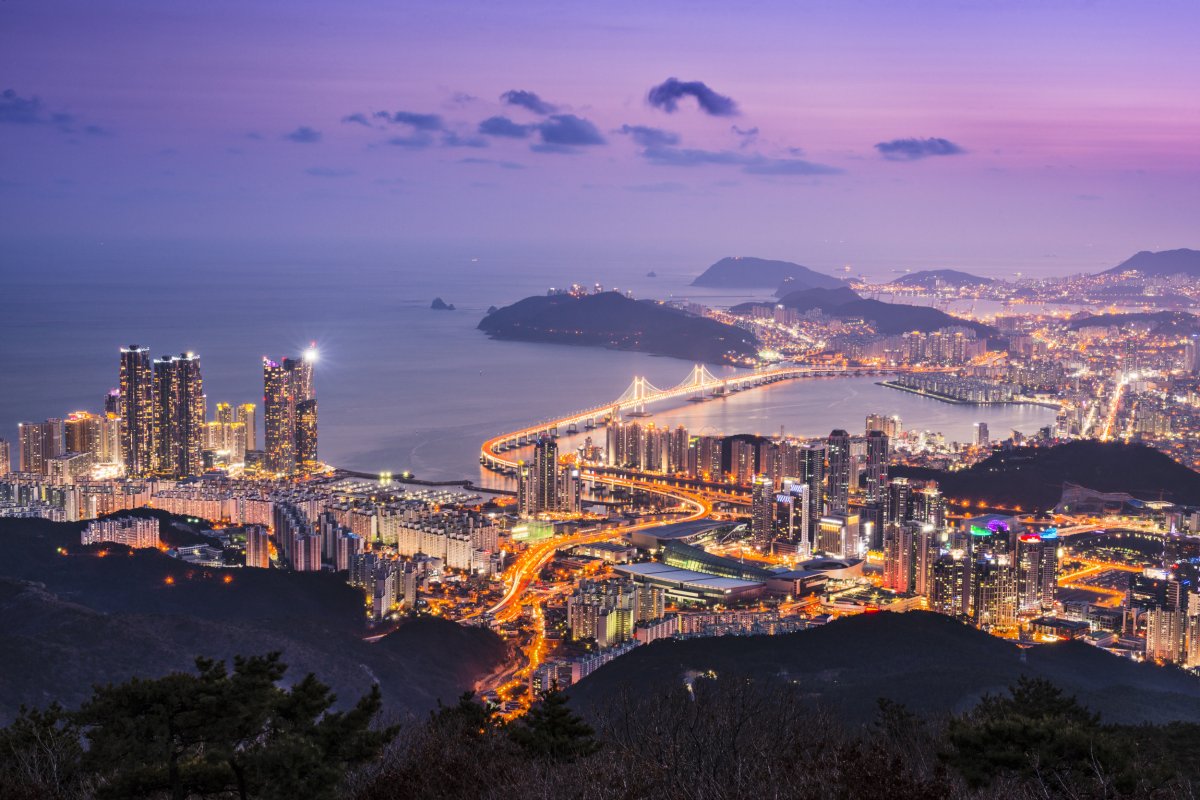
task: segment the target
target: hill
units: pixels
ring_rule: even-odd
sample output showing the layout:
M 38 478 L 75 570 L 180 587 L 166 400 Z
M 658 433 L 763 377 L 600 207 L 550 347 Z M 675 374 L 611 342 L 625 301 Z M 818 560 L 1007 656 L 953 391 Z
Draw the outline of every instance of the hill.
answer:
M 1064 481 L 1102 492 L 1127 492 L 1140 499 L 1161 499 L 1186 504 L 1200 504 L 1200 474 L 1176 462 L 1166 455 L 1145 445 L 1082 440 L 1051 447 L 1028 447 L 999 452 L 966 470 L 950 472 L 896 466 L 890 471 L 897 476 L 936 480 L 947 497 L 965 498 L 1003 505 L 1045 510 L 1054 507 L 1060 498 Z
M 995 280 L 952 269 L 941 269 L 937 270 L 924 270 L 907 274 L 891 282 L 892 285 L 929 290 L 933 290 L 941 286 L 949 286 L 955 288 L 959 288 L 971 286 L 985 286 L 995 284 Z
M 0 722 L 10 719 L 21 704 L 40 706 L 57 699 L 69 708 L 85 700 L 93 684 L 192 669 L 195 656 L 222 658 L 280 650 L 290 667 L 287 679 L 298 680 L 311 671 L 333 686 L 339 698 L 350 703 L 378 681 L 391 714 L 424 713 L 440 699 L 449 702 L 502 661 L 505 644 L 491 632 L 430 618 L 414 619 L 374 644 L 363 641 L 362 595 L 334 574 L 242 569 L 205 569 L 183 563 L 154 550 L 131 551 L 116 545 L 80 547 L 78 537 L 82 524 L 0 519 L 5 558 L 0 561 Z
M 614 291 L 579 296 L 555 295 L 530 297 L 486 315 L 477 327 L 497 339 L 608 347 L 612 349 L 638 351 L 712 363 L 728 363 L 755 357 L 760 347 L 753 333 L 710 319 L 696 316 L 654 301 L 634 301 Z
M 574 705 L 586 712 L 598 712 L 624 691 L 637 698 L 669 690 L 691 673 L 742 676 L 797 685 L 815 705 L 826 706 L 847 723 L 866 722 L 875 715 L 877 697 L 893 699 L 919 714 L 965 711 L 985 693 L 999 693 L 1022 675 L 1049 679 L 1111 722 L 1137 723 L 1175 720 L 1200 721 L 1200 680 L 1183 672 L 1124 660 L 1082 643 L 1064 643 L 1030 649 L 1024 664 L 1017 646 L 929 611 L 903 614 L 883 613 L 846 618 L 806 632 L 770 637 L 729 637 L 655 641 L 611 662 L 569 689 Z
M 1118 265 L 1100 274 L 1117 274 L 1128 271 L 1137 271 L 1147 276 L 1186 275 L 1192 277 L 1200 276 L 1200 250 L 1181 248 L 1176 250 L 1160 251 L 1141 251 Z
M 971 329 L 981 336 L 995 335 L 996 331 L 989 326 L 950 315 L 932 307 L 887 303 L 879 300 L 865 299 L 848 289 L 842 288 L 834 290 L 824 290 L 816 289 L 789 293 L 780 300 L 780 304 L 801 312 L 817 309 L 831 316 L 844 319 L 862 319 L 871 323 L 879 334 L 892 335 L 913 331 L 929 332 L 955 326 L 959 326 Z
M 751 257 L 726 257 L 713 264 L 691 283 L 695 286 L 722 288 L 775 288 L 788 284 L 789 291 L 810 288 L 834 288 L 845 285 L 841 280 L 792 262 Z
M 1068 324 L 1068 330 L 1078 330 L 1091 327 L 1115 327 L 1136 326 L 1151 332 L 1166 332 L 1182 334 L 1195 332 L 1200 325 L 1200 318 L 1187 312 L 1171 311 L 1159 312 L 1089 315 L 1081 315 L 1074 318 Z

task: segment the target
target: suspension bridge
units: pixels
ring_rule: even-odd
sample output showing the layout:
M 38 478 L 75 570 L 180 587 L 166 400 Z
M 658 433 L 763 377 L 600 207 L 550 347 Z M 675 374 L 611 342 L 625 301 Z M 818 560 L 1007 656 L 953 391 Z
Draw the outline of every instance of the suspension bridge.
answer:
M 894 371 L 871 367 L 781 367 L 721 377 L 713 374 L 705 365 L 697 364 L 681 382 L 669 388 L 659 388 L 642 376 L 636 376 L 623 393 L 611 402 L 567 414 L 558 418 L 537 423 L 517 431 L 505 433 L 487 440 L 481 447 L 481 463 L 500 472 L 516 469 L 517 459 L 504 455 L 508 451 L 536 442 L 540 437 L 577 433 L 580 429 L 589 430 L 606 425 L 624 413 L 634 416 L 646 415 L 648 405 L 671 399 L 687 398 L 691 401 L 718 399 L 745 390 L 800 378 L 883 374 Z

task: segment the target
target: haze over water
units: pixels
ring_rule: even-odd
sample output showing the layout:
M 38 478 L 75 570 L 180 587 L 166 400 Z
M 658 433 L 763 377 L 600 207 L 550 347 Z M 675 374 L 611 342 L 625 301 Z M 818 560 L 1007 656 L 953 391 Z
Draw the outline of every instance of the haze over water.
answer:
M 168 249 L 130 249 L 111 254 L 102 247 L 92 251 L 27 256 L 30 267 L 11 276 L 0 298 L 0 313 L 9 329 L 23 334 L 0 341 L 0 436 L 14 441 L 17 422 L 100 408 L 105 393 L 117 383 L 117 348 L 134 343 L 149 346 L 155 356 L 190 350 L 200 354 L 210 413 L 217 402 L 262 402 L 261 358 L 298 354 L 312 340 L 322 351 L 317 370 L 321 457 L 334 465 L 369 471 L 405 469 L 428 480 L 479 476 L 478 444 L 492 434 L 617 397 L 638 373 L 660 387 L 674 385 L 688 374 L 690 362 L 636 353 L 490 340 L 475 328 L 489 305 L 502 305 L 576 281 L 632 289 L 636 297 L 689 297 L 719 305 L 768 296 L 769 292 L 700 290 L 687 285 L 709 262 L 655 258 L 615 260 L 587 253 L 570 259 L 472 256 L 468 252 L 289 253 L 246 248 L 183 258 Z M 796 381 L 723 401 L 656 411 L 655 421 L 732 432 L 822 435 L 834 427 L 860 430 L 866 412 L 901 413 L 906 427 L 944 432 L 948 439 L 968 440 L 973 422 L 983 419 L 999 434 L 1015 426 L 1030 433 L 1053 418 L 1045 409 L 957 407 L 882 388 L 867 379 Z M 428 306 L 436 295 L 457 306 L 455 312 L 434 312 Z

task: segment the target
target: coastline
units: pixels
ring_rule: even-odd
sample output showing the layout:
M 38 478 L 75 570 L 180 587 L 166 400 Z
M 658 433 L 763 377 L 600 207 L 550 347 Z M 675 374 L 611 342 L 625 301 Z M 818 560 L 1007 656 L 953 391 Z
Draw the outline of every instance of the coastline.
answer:
M 1025 399 L 1021 400 L 991 401 L 972 401 L 915 388 L 888 381 L 879 381 L 876 385 L 909 393 L 954 405 L 971 406 L 1010 406 L 1027 405 L 1053 409 L 1057 410 L 1060 405 L 1043 401 Z

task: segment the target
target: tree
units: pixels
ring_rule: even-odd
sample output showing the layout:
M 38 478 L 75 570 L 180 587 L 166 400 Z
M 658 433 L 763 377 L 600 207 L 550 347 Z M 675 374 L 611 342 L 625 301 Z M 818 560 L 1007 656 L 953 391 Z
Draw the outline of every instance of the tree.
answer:
M 947 749 L 942 756 L 973 787 L 983 786 L 1006 774 L 1036 779 L 1048 793 L 1070 793 L 1083 784 L 1091 784 L 1098 789 L 1111 787 L 1128 788 L 1137 780 L 1131 769 L 1131 754 L 1100 722 L 1100 718 L 1046 680 L 1021 677 L 1008 696 L 985 696 L 974 710 L 950 721 L 946 734 Z
M 311 674 L 289 689 L 277 687 L 286 670 L 278 652 L 261 657 L 235 658 L 232 675 L 222 662 L 197 659 L 197 675 L 174 674 L 153 680 L 134 679 L 123 684 L 97 687 L 94 696 L 76 715 L 90 744 L 84 762 L 97 776 L 99 797 L 148 797 L 166 792 L 174 800 L 197 795 L 233 793 L 240 798 L 331 798 L 347 767 L 369 761 L 395 734 L 395 729 L 372 730 L 371 725 L 382 704 L 377 685 L 348 712 L 331 712 L 336 696 Z
M 555 684 L 540 695 L 540 702 L 531 707 L 527 714 L 510 728 L 512 739 L 528 753 L 536 757 L 558 762 L 571 761 L 595 752 L 599 747 L 592 728 L 568 708 L 566 695 Z
M 21 709 L 19 715 L 8 727 L 0 729 L 0 787 L 4 788 L 3 796 L 14 798 L 80 798 L 88 795 L 87 782 L 81 763 L 83 753 L 80 730 L 70 715 L 56 703 L 43 710 Z

